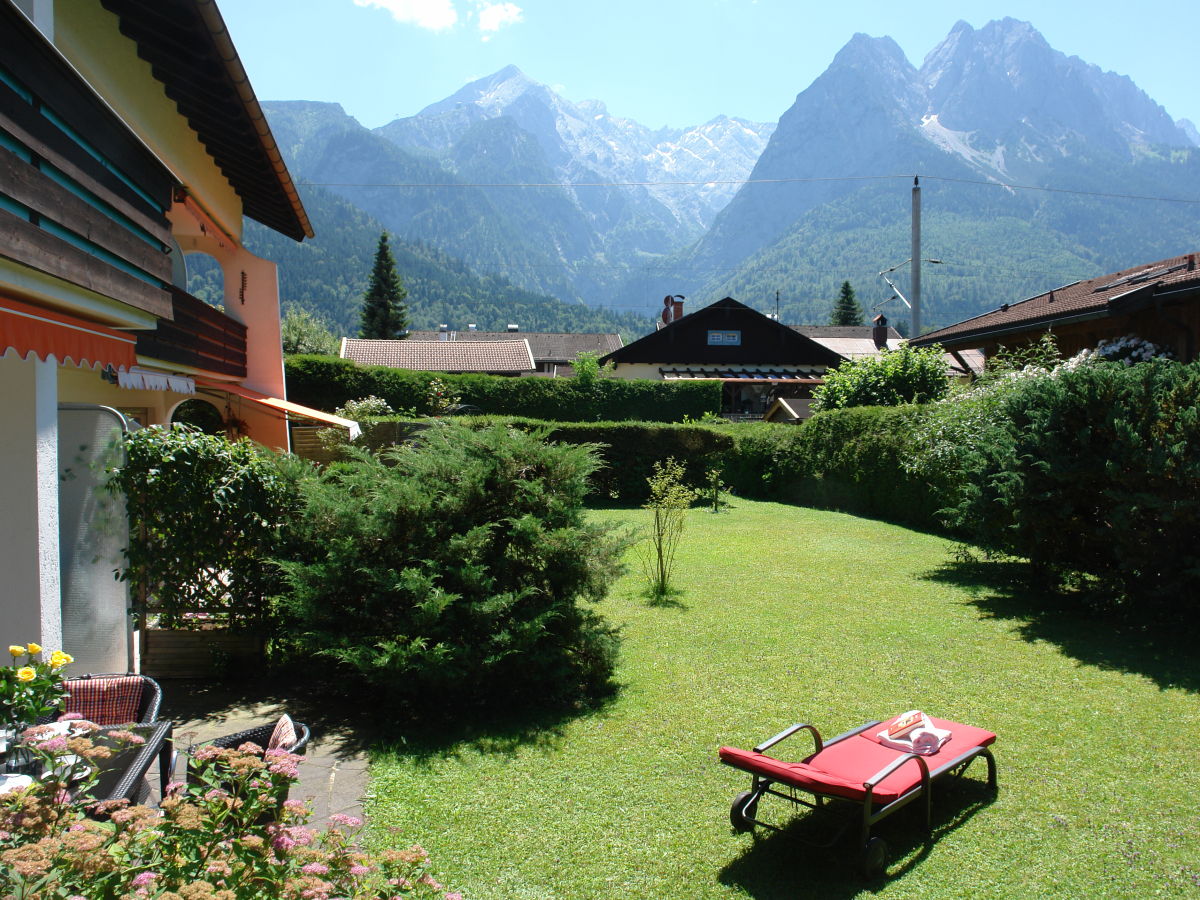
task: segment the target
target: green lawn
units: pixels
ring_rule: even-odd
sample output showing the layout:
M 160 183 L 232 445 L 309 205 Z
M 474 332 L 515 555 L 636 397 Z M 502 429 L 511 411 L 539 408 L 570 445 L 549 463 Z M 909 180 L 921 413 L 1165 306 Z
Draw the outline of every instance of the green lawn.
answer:
M 1113 897 L 1200 896 L 1200 801 L 1194 789 L 1200 770 L 1200 671 L 1194 652 L 1173 655 L 1075 614 L 1050 613 L 1016 581 L 1017 566 L 955 563 L 951 544 L 942 538 L 840 514 L 738 500 L 730 512 L 692 511 L 679 560 L 680 605 L 647 606 L 635 566 L 602 606 L 606 617 L 624 627 L 619 696 L 603 709 L 531 736 L 496 736 L 434 749 L 412 745 L 374 755 L 369 810 L 375 841 L 418 840 L 431 851 L 441 879 L 473 900 L 647 898 L 940 897 Z M 718 745 L 751 746 L 793 722 L 810 721 L 826 736 L 913 707 L 996 731 L 1000 792 L 993 801 L 980 787 L 985 767 L 935 805 L 936 842 L 921 842 L 918 815 L 908 809 L 885 822 L 880 831 L 893 847 L 887 878 L 864 884 L 854 872 L 850 837 L 830 850 L 813 850 L 800 841 L 821 823 L 799 819 L 781 834 L 755 838 L 730 832 L 727 807 L 750 778 L 716 763 Z M 607 520 L 642 522 L 643 510 L 595 512 Z M 760 814 L 792 815 L 784 803 L 764 801 Z

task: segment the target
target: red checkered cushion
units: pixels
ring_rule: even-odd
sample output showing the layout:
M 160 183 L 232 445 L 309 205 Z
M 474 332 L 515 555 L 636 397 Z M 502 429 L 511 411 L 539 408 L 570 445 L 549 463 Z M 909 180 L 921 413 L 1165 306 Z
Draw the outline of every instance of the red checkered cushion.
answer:
M 139 676 L 121 676 L 117 677 L 70 680 L 63 683 L 68 693 L 63 711 L 70 713 L 79 713 L 87 720 L 100 725 L 114 725 L 137 721 L 143 690 L 143 679 Z

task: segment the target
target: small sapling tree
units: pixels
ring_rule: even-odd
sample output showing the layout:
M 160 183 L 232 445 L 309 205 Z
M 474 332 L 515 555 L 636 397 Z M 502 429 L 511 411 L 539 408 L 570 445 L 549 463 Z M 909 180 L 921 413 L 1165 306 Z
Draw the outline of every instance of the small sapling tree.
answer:
M 643 549 L 643 570 L 648 583 L 648 593 L 651 602 L 662 602 L 672 594 L 671 580 L 677 551 L 683 535 L 687 511 L 695 498 L 695 491 L 683 483 L 684 467 L 673 456 L 654 464 L 653 474 L 647 479 L 650 495 L 645 507 L 652 512 L 651 531 L 648 542 Z

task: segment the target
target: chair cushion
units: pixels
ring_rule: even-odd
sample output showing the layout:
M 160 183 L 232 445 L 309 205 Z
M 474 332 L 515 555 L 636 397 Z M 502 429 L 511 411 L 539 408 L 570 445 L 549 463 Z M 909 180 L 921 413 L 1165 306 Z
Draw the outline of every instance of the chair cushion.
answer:
M 294 724 L 289 715 L 285 714 L 278 720 L 268 742 L 266 750 L 280 749 L 290 751 L 297 742 L 298 738 Z
M 866 797 L 864 782 L 904 753 L 882 745 L 874 735 L 885 727 L 885 723 L 868 731 L 826 746 L 820 751 L 799 762 L 784 762 L 761 754 L 729 747 L 719 748 L 720 759 L 728 765 L 804 790 L 861 801 Z M 997 737 L 991 732 L 931 717 L 934 726 L 951 730 L 953 738 L 936 754 L 924 758 L 933 777 L 939 773 L 942 767 L 969 750 L 990 745 Z M 914 760 L 903 765 L 875 786 L 871 795 L 876 802 L 889 803 L 921 783 L 920 765 Z
M 114 725 L 137 721 L 144 686 L 142 677 L 137 675 L 69 680 L 63 684 L 68 694 L 64 706 L 64 712 L 81 714 L 84 719 L 100 725 Z
M 989 746 L 996 741 L 997 735 L 984 729 L 934 717 L 929 718 L 934 727 L 949 730 L 952 736 L 935 754 L 925 757 L 932 773 L 970 749 Z M 861 737 L 879 745 L 878 733 L 886 728 L 893 719 L 889 719 L 879 726 L 862 733 Z

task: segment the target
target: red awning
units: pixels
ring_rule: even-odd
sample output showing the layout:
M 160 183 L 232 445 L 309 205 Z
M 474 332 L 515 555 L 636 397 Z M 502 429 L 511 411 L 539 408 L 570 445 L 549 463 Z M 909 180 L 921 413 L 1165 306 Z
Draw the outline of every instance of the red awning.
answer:
M 328 423 L 348 429 L 350 439 L 354 440 L 361 432 L 359 424 L 352 420 L 290 402 L 284 399 L 271 397 L 240 385 L 203 378 L 197 378 L 197 384 L 230 393 L 267 407 L 304 418 Z
M 31 353 L 44 362 L 51 355 L 62 365 L 69 361 L 78 366 L 112 366 L 117 369 L 130 369 L 136 364 L 135 337 L 125 333 L 62 313 L 0 296 L 0 355 L 13 348 L 23 359 Z

